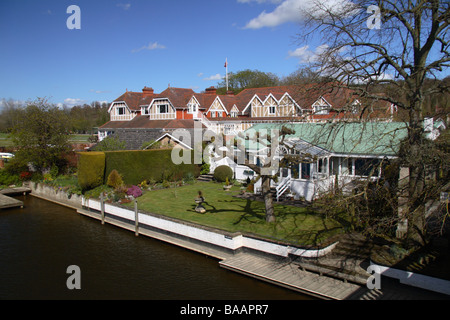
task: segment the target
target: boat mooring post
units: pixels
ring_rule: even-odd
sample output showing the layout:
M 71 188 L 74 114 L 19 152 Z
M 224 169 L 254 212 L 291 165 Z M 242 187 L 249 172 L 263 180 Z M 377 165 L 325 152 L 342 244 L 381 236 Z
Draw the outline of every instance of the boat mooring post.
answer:
M 138 236 L 139 234 L 139 229 L 138 212 L 137 199 L 134 199 L 134 203 L 135 219 L 135 235 Z
M 103 191 L 100 195 L 101 209 L 101 223 L 104 224 L 105 216 L 104 210 L 105 212 L 104 198 Z

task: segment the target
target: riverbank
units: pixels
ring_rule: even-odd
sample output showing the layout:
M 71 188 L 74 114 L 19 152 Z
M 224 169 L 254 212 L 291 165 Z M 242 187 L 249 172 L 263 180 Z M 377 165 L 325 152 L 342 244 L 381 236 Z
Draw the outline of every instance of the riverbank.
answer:
M 220 260 L 219 265 L 230 270 L 252 277 L 324 299 L 364 299 L 377 291 L 371 291 L 365 286 L 303 270 L 291 260 L 293 256 L 317 256 L 324 255 L 331 251 L 333 247 L 316 250 L 310 250 L 303 248 L 296 248 L 259 239 L 248 239 L 243 235 L 220 232 L 178 221 L 138 211 L 136 220 L 136 211 L 107 204 L 102 205 L 100 201 L 91 199 L 87 200 L 80 196 L 69 197 L 62 191 L 43 185 L 36 184 L 32 189 L 32 195 L 76 209 L 80 213 L 134 232 L 210 256 Z M 394 284 L 392 288 L 383 288 L 384 292 L 378 291 L 374 297 L 395 297 L 385 292 L 389 290 L 397 292 L 396 298 L 401 299 L 418 297 L 425 298 L 447 298 L 442 295 L 412 287 Z M 260 261 L 244 267 L 240 264 L 244 261 Z M 398 292 L 409 292 L 402 295 Z

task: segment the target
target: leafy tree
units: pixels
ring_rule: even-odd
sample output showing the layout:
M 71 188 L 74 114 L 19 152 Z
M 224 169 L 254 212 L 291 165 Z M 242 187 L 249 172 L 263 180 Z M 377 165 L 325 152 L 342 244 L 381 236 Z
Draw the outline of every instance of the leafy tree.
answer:
M 268 73 L 256 70 L 252 70 L 246 69 L 235 73 L 231 71 L 228 75 L 228 89 L 236 94 L 246 88 L 268 87 L 273 86 L 277 86 L 279 83 L 279 79 L 276 75 L 272 73 Z M 218 94 L 226 94 L 226 80 L 222 80 L 218 85 Z
M 19 113 L 20 116 L 12 130 L 11 134 L 13 142 L 18 150 L 15 156 L 15 161 L 22 163 L 31 163 L 37 171 L 41 172 L 55 166 L 61 169 L 66 163 L 64 156 L 66 152 L 70 151 L 70 146 L 68 142 L 68 134 L 67 130 L 69 122 L 67 115 L 60 109 L 55 106 L 48 104 L 45 99 L 39 99 L 29 105 Z

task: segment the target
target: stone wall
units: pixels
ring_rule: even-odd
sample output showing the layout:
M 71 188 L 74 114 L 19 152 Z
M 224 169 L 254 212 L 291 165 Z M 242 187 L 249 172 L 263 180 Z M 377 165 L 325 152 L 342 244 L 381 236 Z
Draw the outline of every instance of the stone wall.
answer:
M 30 182 L 27 186 L 31 189 L 31 195 L 46 200 L 66 206 L 76 209 L 82 208 L 82 196 L 73 194 L 74 195 L 69 195 L 64 191 L 54 187 L 39 183 Z

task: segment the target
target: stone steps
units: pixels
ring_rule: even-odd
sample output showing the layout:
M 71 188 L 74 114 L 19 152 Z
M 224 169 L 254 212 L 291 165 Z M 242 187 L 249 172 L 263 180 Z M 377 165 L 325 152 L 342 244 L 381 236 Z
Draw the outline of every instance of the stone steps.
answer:
M 317 273 L 350 282 L 365 285 L 370 274 L 366 271 L 369 264 L 369 260 L 371 252 L 376 246 L 376 244 L 358 235 L 346 235 L 341 238 L 336 246 L 331 253 L 323 257 L 315 258 L 304 258 L 297 262 L 301 269 Z
M 200 175 L 197 179 L 197 181 L 199 181 L 208 182 L 213 180 L 213 175 L 211 174 L 204 174 Z

